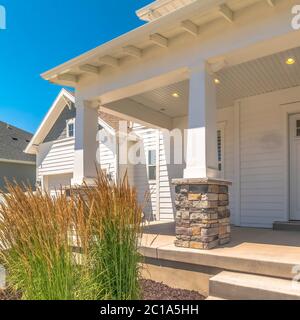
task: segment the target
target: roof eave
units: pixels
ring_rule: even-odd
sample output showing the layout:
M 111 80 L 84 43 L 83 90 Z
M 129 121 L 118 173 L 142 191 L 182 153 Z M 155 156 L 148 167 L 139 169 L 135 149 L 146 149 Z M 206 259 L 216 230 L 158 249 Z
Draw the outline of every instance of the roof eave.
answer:
M 212 9 L 225 3 L 227 1 L 221 0 L 202 0 L 201 2 L 197 1 L 168 14 L 167 15 L 143 25 L 108 42 L 101 45 L 68 61 L 52 69 L 41 74 L 41 77 L 46 80 L 50 80 L 53 82 L 58 83 L 55 78 L 59 75 L 67 72 L 71 69 L 85 63 L 91 59 L 92 59 L 109 54 L 109 51 L 128 45 L 132 41 L 144 36 L 159 32 L 159 29 L 166 26 L 172 22 L 176 21 L 179 19 L 185 19 L 189 17 L 189 15 L 194 14 L 195 11 L 204 13 Z
M 37 145 L 41 142 L 39 142 L 46 133 L 45 132 L 45 126 L 47 122 L 48 122 L 50 117 L 56 109 L 59 103 L 63 98 L 67 98 L 68 99 L 73 103 L 75 103 L 75 98 L 70 92 L 63 88 L 60 92 L 58 96 L 57 96 L 50 109 L 44 118 L 39 127 L 24 151 L 24 153 L 29 154 L 33 154 L 31 155 L 37 154 Z

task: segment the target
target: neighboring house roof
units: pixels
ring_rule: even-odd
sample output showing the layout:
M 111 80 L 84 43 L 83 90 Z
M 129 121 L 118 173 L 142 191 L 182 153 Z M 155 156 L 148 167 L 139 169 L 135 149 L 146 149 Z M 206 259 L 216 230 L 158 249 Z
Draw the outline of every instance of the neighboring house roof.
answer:
M 124 119 L 120 118 L 105 112 L 101 111 L 98 112 L 100 113 L 98 113 L 101 120 L 102 120 L 107 124 L 116 132 L 120 131 L 119 130 L 119 123 L 120 121 L 124 121 Z
M 35 163 L 35 156 L 27 154 L 24 151 L 29 142 L 32 137 L 32 134 L 16 127 L 10 125 L 1 121 L 0 122 L 0 161 L 15 162 L 24 162 L 22 163 L 28 162 Z
M 26 153 L 31 154 L 37 154 L 37 146 L 42 143 L 63 110 L 68 103 L 75 103 L 74 93 L 65 89 L 62 89 L 49 110 L 36 132 L 32 138 L 25 151 Z

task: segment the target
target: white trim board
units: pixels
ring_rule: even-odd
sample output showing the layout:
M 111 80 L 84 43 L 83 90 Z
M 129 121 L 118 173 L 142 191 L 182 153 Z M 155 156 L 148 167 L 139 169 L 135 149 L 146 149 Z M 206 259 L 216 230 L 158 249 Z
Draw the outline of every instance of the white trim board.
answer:
M 282 113 L 283 124 L 284 134 L 284 150 L 285 158 L 284 156 L 285 162 L 284 160 L 285 181 L 285 189 L 284 193 L 285 195 L 286 221 L 290 221 L 290 155 L 289 148 L 290 150 L 289 143 L 289 117 L 290 115 L 300 113 L 300 102 L 298 101 L 290 101 L 292 102 L 288 102 L 278 105 L 281 107 Z
M 234 107 L 234 183 L 235 187 L 234 191 L 235 203 L 235 217 L 234 219 L 236 227 L 241 225 L 241 188 L 240 173 L 241 169 L 240 152 L 240 111 L 241 103 L 240 101 L 236 101 Z
M 24 152 L 30 154 L 37 154 L 36 146 L 39 145 L 46 136 L 61 113 L 62 109 L 68 104 L 67 102 L 68 100 L 75 104 L 75 98 L 68 90 L 62 89 L 59 94 L 56 98 L 47 114 L 46 115 Z

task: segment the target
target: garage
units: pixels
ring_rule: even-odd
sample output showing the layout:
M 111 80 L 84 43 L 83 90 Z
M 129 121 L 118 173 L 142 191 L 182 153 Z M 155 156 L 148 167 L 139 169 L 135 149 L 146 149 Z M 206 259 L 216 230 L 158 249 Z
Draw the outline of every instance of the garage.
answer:
M 44 187 L 51 195 L 55 195 L 56 193 L 61 191 L 63 189 L 70 187 L 72 178 L 73 178 L 73 174 L 71 173 L 67 173 L 65 174 L 61 174 L 44 176 L 43 179 Z

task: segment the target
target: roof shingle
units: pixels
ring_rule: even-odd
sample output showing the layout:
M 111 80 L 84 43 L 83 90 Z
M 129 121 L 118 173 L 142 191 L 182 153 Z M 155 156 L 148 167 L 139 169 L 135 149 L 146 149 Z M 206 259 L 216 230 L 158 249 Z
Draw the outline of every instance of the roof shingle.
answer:
M 35 161 L 35 156 L 33 155 L 25 154 L 24 151 L 26 147 L 32 138 L 32 134 L 30 133 L 15 127 L 1 121 L 0 122 L 0 159 L 3 159 L 19 161 Z

